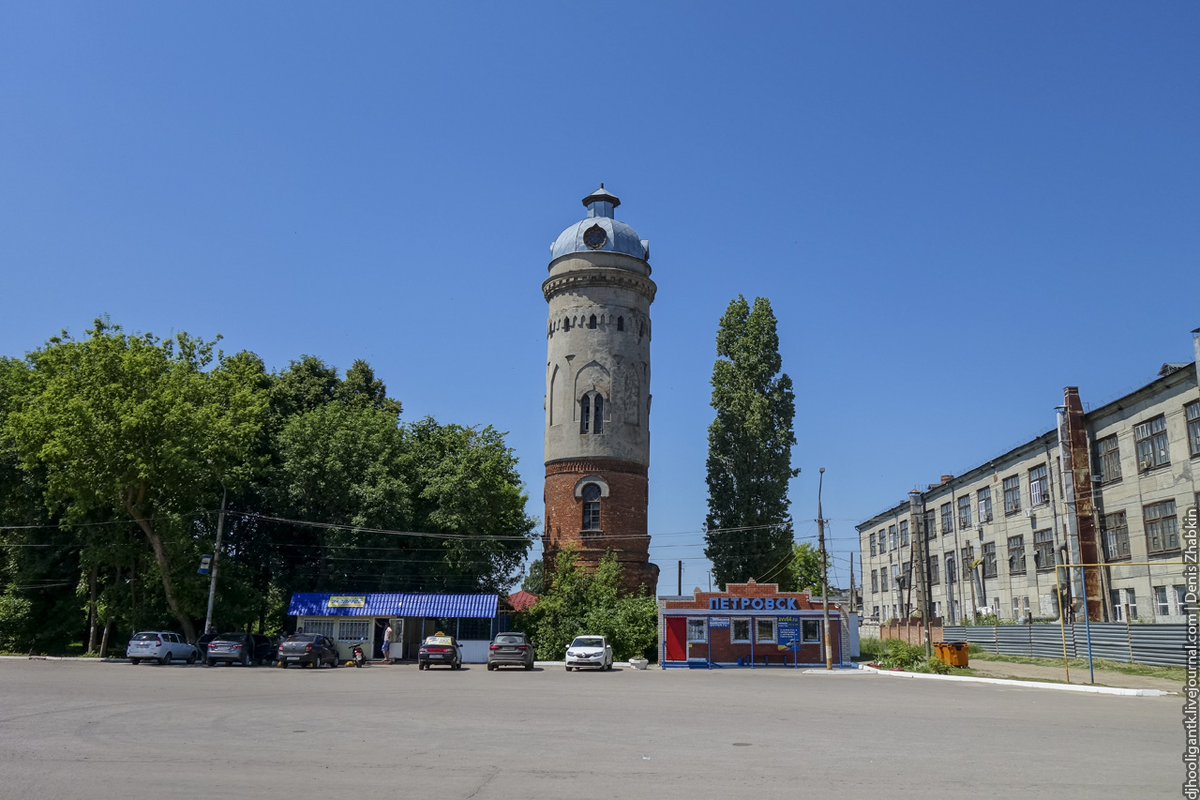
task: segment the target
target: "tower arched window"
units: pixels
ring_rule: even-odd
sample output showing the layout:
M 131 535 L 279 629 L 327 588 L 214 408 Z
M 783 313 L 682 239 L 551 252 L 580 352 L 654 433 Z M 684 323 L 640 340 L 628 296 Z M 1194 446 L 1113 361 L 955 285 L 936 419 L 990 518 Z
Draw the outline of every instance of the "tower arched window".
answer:
M 570 331 L 570 321 L 569 317 L 565 317 L 563 321 L 563 327 L 564 331 Z
M 590 531 L 600 531 L 600 506 L 601 490 L 599 486 L 593 483 L 589 483 L 584 486 L 581 493 L 582 501 L 582 525 L 581 530 Z
M 598 392 L 593 391 L 585 394 L 580 399 L 580 434 L 598 434 L 603 432 L 604 400 L 602 395 Z
M 624 331 L 624 323 L 623 316 L 619 316 L 617 319 L 617 331 Z
M 588 323 L 588 329 L 597 329 L 597 319 L 594 314 L 590 316 Z

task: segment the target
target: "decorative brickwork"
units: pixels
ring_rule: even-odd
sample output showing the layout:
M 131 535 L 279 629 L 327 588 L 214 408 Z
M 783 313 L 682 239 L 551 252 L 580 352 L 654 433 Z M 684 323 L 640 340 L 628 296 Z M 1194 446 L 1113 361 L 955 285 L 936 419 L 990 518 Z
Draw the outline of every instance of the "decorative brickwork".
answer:
M 551 571 L 558 551 L 568 544 L 578 549 L 580 562 L 586 569 L 594 569 L 607 550 L 612 550 L 623 567 L 623 582 L 626 589 L 634 592 L 642 583 L 653 593 L 657 584 L 658 567 L 648 562 L 649 537 L 647 531 L 648 479 L 646 467 L 636 463 L 602 459 L 592 460 L 574 459 L 549 463 L 546 468 L 545 490 L 546 520 L 544 547 L 546 569 Z M 583 530 L 583 501 L 576 496 L 576 486 L 585 476 L 596 476 L 608 485 L 609 494 L 600 501 L 600 530 Z

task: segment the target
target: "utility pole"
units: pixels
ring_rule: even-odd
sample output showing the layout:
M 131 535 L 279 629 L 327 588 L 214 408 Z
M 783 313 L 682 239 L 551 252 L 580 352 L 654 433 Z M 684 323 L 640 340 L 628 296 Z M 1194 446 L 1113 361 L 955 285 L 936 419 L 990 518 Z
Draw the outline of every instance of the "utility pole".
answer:
M 849 613 L 854 613 L 855 609 L 855 593 L 854 570 L 854 553 L 851 549 L 850 556 L 849 589 L 850 593 L 849 606 Z
M 823 609 L 823 640 L 825 651 L 826 670 L 832 670 L 832 650 L 830 642 L 829 604 L 827 574 L 827 556 L 825 544 L 823 511 L 821 501 L 824 467 L 820 467 L 819 472 L 818 509 L 818 517 L 819 545 L 821 557 Z
M 678 560 L 677 565 L 677 596 L 682 596 L 682 560 Z
M 916 557 L 915 574 L 917 584 L 918 602 L 922 618 L 926 653 L 927 659 L 931 659 L 933 655 L 930 634 L 928 592 L 927 581 L 925 580 L 927 560 L 926 556 L 927 544 L 927 533 L 925 529 L 924 509 L 920 492 L 914 489 L 910 494 L 910 513 L 917 536 L 913 552 Z
M 211 568 L 210 586 L 204 632 L 207 633 L 212 625 L 214 600 L 218 566 L 221 550 L 221 544 L 225 514 L 227 491 L 222 483 L 223 490 L 221 511 L 219 515 L 216 541 Z

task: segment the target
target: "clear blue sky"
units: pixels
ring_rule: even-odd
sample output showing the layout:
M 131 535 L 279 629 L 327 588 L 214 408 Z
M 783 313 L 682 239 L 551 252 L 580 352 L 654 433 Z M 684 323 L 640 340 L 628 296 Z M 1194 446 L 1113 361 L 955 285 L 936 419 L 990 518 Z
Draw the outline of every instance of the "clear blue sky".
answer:
M 101 312 L 130 330 L 224 336 L 226 351 L 255 350 L 273 369 L 311 353 L 343 369 L 365 357 L 404 405 L 406 418 L 498 426 L 518 453 L 532 512 L 540 517 L 546 305 L 540 291 L 554 237 L 584 213 L 579 200 L 602 182 L 623 199 L 617 215 L 650 240 L 655 281 L 650 532 L 663 592 L 675 592 L 675 560 L 685 559 L 684 590 L 708 584 L 699 531 L 705 515 L 704 463 L 716 321 L 734 295 L 769 296 L 779 319 L 785 369 L 797 384 L 797 478 L 791 489 L 798 537 L 815 536 L 817 467 L 827 467 L 824 500 L 841 585 L 858 523 L 946 473 L 957 473 L 1049 429 L 1066 384 L 1096 405 L 1151 380 L 1161 362 L 1192 359 L 1190 331 L 1200 325 L 1200 3 L 999 3 L 260 4 L 215 6 L 150 3 L 6 3 L 0 11 L 0 353 L 19 357 L 65 326 L 79 336 Z

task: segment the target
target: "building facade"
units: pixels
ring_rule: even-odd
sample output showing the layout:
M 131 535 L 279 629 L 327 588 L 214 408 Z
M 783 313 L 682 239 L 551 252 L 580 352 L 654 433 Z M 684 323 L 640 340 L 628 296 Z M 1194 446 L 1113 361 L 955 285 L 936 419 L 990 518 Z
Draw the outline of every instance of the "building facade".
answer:
M 545 413 L 545 532 L 543 538 L 545 569 L 553 570 L 557 553 L 567 545 L 575 548 L 584 567 L 593 568 L 607 551 L 613 552 L 622 566 L 626 589 L 643 585 L 654 592 L 659 568 L 649 562 L 647 524 L 649 451 L 651 306 L 657 288 L 650 276 L 649 245 L 628 225 L 615 219 L 614 211 L 621 201 L 602 187 L 583 200 L 588 216 L 564 230 L 552 245 L 548 277 L 541 286 L 548 305 Z
M 920 576 L 928 588 L 931 614 L 950 624 L 961 624 L 973 610 L 1009 621 L 1057 619 L 1060 607 L 1081 619 L 1085 603 L 1092 621 L 1185 622 L 1186 607 L 1181 545 L 1184 525 L 1197 514 L 1200 461 L 1200 389 L 1197 384 L 1200 338 L 1193 336 L 1195 362 L 1164 365 L 1155 381 L 1125 396 L 1085 413 L 1076 387 L 1067 387 L 1054 429 L 959 476 L 946 475 L 936 484 L 859 525 L 864 617 L 878 621 L 902 618 L 919 609 Z M 920 566 L 914 552 L 917 536 L 926 536 L 926 557 Z M 1098 564 L 1094 567 L 1057 570 L 1061 564 Z

